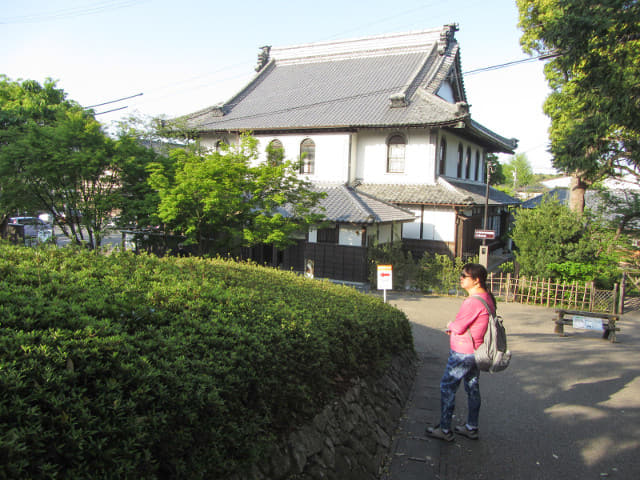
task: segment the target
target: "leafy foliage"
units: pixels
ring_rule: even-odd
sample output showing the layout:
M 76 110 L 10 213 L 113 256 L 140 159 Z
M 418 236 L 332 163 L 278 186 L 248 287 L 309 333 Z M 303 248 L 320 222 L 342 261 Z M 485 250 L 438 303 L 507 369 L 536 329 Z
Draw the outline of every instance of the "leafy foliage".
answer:
M 636 64 L 640 54 L 640 4 L 635 0 L 518 0 L 521 27 L 523 31 L 521 42 L 525 51 L 552 55 L 552 59 L 546 64 L 545 73 L 552 91 L 545 103 L 545 112 L 551 119 L 550 139 L 555 168 L 575 176 L 581 189 L 602 178 L 627 173 L 640 176 L 640 70 Z
M 117 253 L 109 256 L 93 255 L 82 249 L 27 249 L 0 244 L 0 351 L 0 478 L 167 478 L 226 478 L 262 456 L 275 436 L 317 413 L 335 394 L 337 380 L 378 374 L 393 354 L 412 348 L 411 330 L 405 315 L 376 298 L 359 294 L 355 290 L 247 264 L 189 258 L 175 259 Z
M 57 88 L 55 82 L 48 80 L 42 86 L 34 81 L 13 82 L 0 75 L 0 207 L 5 215 L 20 210 L 30 212 L 48 212 L 66 236 L 78 244 L 87 244 L 91 249 L 100 245 L 107 222 L 116 207 L 130 211 L 134 200 L 149 192 L 135 192 L 136 185 L 140 185 L 140 164 L 155 158 L 153 151 L 144 148 L 133 138 L 121 138 L 118 142 L 107 136 L 90 111 L 67 99 L 64 91 Z
M 518 188 L 527 186 L 534 182 L 534 178 L 535 178 L 530 164 L 525 154 L 516 154 L 503 168 L 503 173 L 506 178 L 506 183 L 512 184 L 514 192 L 518 190 Z
M 291 162 L 283 161 L 256 164 L 257 154 L 257 142 L 251 137 L 245 134 L 237 147 L 224 147 L 221 152 L 215 152 L 203 156 L 186 150 L 173 151 L 172 155 L 175 165 L 171 170 L 160 164 L 154 164 L 149 167 L 151 171 L 150 182 L 160 196 L 159 216 L 170 227 L 204 249 L 204 243 L 212 241 L 219 253 L 233 252 L 238 246 L 251 246 L 262 243 L 273 244 L 279 248 L 291 245 L 293 234 L 320 222 L 323 216 L 311 210 L 324 194 L 310 190 L 310 184 L 297 176 L 297 165 Z
M 516 247 L 516 259 L 523 275 L 586 281 L 597 280 L 602 284 L 610 284 L 618 275 L 616 251 L 613 232 L 602 228 L 596 222 L 592 222 L 587 215 L 582 215 L 570 210 L 556 199 L 544 199 L 538 208 L 531 209 L 521 209 L 515 213 L 515 222 L 511 235 Z

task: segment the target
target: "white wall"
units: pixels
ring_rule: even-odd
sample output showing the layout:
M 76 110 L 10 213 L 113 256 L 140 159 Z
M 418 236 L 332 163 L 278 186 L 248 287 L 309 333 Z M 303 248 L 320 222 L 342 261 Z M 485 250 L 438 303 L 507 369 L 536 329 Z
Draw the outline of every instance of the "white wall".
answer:
M 396 130 L 382 129 L 360 131 L 357 136 L 357 151 L 356 178 L 364 183 L 393 184 L 435 184 L 435 148 L 431 141 L 430 131 L 426 129 L 400 129 Z M 387 173 L 387 138 L 396 133 L 402 134 L 407 142 L 405 153 L 405 167 L 403 173 Z
M 302 135 L 296 134 L 264 135 L 256 134 L 252 135 L 258 140 L 258 158 L 256 162 L 266 162 L 266 148 L 270 142 L 277 139 L 282 143 L 286 160 L 298 161 L 300 157 L 300 145 L 303 140 L 309 138 L 315 142 L 315 155 L 314 174 L 304 174 L 309 180 L 319 182 L 346 183 L 349 179 L 350 134 L 345 133 L 330 133 L 326 134 L 318 134 Z M 200 139 L 202 146 L 213 150 L 217 140 L 221 137 L 204 136 Z M 235 134 L 225 135 L 226 143 L 232 143 L 238 141 Z
M 339 245 L 356 246 L 362 246 L 362 236 L 360 232 L 362 232 L 362 227 L 348 226 L 344 225 L 340 225 L 339 230 Z
M 403 238 L 410 239 L 432 240 L 448 242 L 455 242 L 455 227 L 456 215 L 454 211 L 432 210 L 425 209 L 423 217 L 421 214 L 421 209 L 410 208 L 411 212 L 417 216 L 413 223 L 405 223 L 403 227 Z M 422 226 L 422 237 L 420 234 Z
M 446 169 L 444 175 L 453 178 L 457 178 L 458 150 L 460 144 L 462 144 L 464 153 L 463 160 L 462 175 L 460 178 L 465 179 L 465 163 L 468 148 L 471 147 L 471 163 L 469 180 L 474 181 L 476 168 L 475 165 L 476 153 L 480 154 L 479 170 L 478 177 L 478 182 L 483 183 L 485 154 L 483 149 L 477 145 L 448 132 L 441 132 L 438 139 L 438 153 L 440 146 L 440 139 L 444 137 L 447 143 L 446 160 Z
M 286 159 L 298 161 L 300 154 L 300 143 L 307 138 L 313 139 L 316 147 L 314 173 L 306 176 L 309 180 L 317 182 L 346 183 L 357 179 L 365 183 L 392 184 L 434 184 L 439 166 L 437 156 L 441 137 L 446 138 L 447 143 L 446 176 L 457 178 L 458 147 L 462 143 L 465 162 L 468 148 L 471 147 L 471 163 L 469 181 L 475 181 L 475 164 L 476 154 L 480 153 L 480 160 L 478 182 L 483 182 L 485 153 L 482 148 L 447 131 L 432 135 L 428 129 L 368 129 L 353 133 L 317 133 L 306 135 L 295 134 L 265 135 L 254 135 L 259 142 L 258 148 L 259 156 L 258 161 L 264 161 L 266 157 L 265 149 L 271 141 L 277 139 L 282 142 Z M 403 135 L 407 141 L 405 153 L 405 167 L 403 173 L 387 173 L 387 141 L 390 136 L 397 133 Z M 219 137 L 203 136 L 201 142 L 203 146 L 213 149 Z M 236 142 L 238 138 L 234 133 L 221 136 L 227 142 Z M 465 170 L 463 161 L 462 179 L 465 179 Z

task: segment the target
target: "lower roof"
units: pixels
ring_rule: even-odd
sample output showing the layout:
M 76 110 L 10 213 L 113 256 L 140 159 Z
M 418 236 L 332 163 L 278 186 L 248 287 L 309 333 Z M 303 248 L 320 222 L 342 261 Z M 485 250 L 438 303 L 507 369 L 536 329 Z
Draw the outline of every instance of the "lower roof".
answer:
M 486 200 L 486 185 L 481 183 L 473 183 L 462 180 L 440 177 L 436 184 L 416 184 L 412 185 L 400 184 L 381 184 L 363 183 L 356 187 L 357 191 L 394 204 L 413 204 L 428 205 L 467 206 L 484 205 Z M 503 205 L 518 205 L 520 201 L 499 190 L 490 187 L 488 202 L 492 206 Z

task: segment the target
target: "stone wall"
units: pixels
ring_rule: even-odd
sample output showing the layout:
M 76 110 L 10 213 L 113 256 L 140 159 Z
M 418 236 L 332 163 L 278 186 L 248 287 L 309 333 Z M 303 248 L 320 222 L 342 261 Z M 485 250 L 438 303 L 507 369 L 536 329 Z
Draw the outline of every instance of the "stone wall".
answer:
M 345 394 L 325 407 L 311 422 L 291 434 L 279 445 L 275 445 L 269 458 L 261 464 L 255 465 L 247 475 L 234 477 L 234 480 L 282 480 L 287 479 L 308 480 L 325 479 L 374 480 L 379 478 L 382 464 L 391 447 L 392 436 L 409 395 L 416 371 L 415 353 L 407 352 L 394 358 L 389 369 L 380 379 L 372 380 L 356 379 Z

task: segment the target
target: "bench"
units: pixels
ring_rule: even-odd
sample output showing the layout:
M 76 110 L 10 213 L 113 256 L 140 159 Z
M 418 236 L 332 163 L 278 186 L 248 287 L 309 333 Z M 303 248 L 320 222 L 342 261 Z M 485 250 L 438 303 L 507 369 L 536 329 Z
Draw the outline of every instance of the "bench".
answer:
M 560 309 L 555 309 L 556 315 L 553 319 L 555 323 L 554 333 L 564 337 L 564 325 L 569 325 L 577 328 L 595 330 L 602 330 L 602 339 L 609 339 L 611 343 L 615 343 L 616 339 L 616 333 L 620 328 L 616 327 L 616 323 L 619 319 L 619 315 L 596 312 L 591 312 Z

